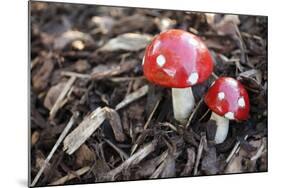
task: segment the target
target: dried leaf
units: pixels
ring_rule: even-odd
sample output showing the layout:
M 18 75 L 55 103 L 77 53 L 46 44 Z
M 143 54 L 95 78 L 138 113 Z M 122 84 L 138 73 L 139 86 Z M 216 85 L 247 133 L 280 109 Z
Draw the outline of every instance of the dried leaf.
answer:
M 145 48 L 152 38 L 150 35 L 144 34 L 130 33 L 127 33 L 120 35 L 117 37 L 109 40 L 104 46 L 99 49 L 101 51 L 115 51 L 119 50 L 132 51 L 137 51 Z

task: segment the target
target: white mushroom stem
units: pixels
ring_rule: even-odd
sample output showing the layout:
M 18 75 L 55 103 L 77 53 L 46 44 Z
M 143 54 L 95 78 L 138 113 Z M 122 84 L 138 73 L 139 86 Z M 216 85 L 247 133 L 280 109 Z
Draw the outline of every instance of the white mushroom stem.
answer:
M 228 119 L 213 112 L 212 113 L 211 117 L 210 119 L 215 121 L 217 126 L 215 137 L 215 139 L 214 139 L 216 144 L 220 144 L 220 143 L 224 142 L 224 141 L 226 138 L 228 133 L 229 127 L 229 119 Z
M 195 100 L 193 95 L 191 87 L 187 87 L 189 88 L 172 88 L 172 96 L 173 106 L 174 118 L 181 123 L 184 124 L 187 122 L 187 119 L 191 112 L 195 104 Z

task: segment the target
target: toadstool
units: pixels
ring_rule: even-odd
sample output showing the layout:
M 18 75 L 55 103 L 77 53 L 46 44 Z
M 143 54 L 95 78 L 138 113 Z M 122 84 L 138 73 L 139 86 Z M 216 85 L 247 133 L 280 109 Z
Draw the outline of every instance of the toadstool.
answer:
M 214 141 L 218 144 L 223 142 L 227 136 L 229 127 L 229 120 L 235 120 L 240 121 L 248 119 L 250 107 L 248 94 L 246 90 L 240 82 L 233 78 L 229 77 L 220 77 L 215 81 L 209 89 L 204 97 L 204 100 L 208 107 L 212 110 L 212 114 L 210 119 L 215 121 L 217 126 L 215 137 Z
M 197 36 L 185 31 L 177 29 L 172 29 L 161 33 L 155 37 L 152 41 L 146 48 L 142 64 L 145 77 L 151 82 L 165 87 L 172 88 L 172 95 L 174 118 L 181 123 L 186 123 L 187 118 L 194 106 L 195 102 L 191 87 L 206 80 L 211 74 L 213 70 L 213 61 L 210 53 L 206 46 Z

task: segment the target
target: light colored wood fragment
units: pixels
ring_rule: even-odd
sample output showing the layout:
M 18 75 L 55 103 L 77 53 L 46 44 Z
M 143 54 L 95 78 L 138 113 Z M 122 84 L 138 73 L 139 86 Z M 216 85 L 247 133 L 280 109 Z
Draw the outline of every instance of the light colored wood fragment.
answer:
M 84 174 L 90 170 L 91 168 L 89 166 L 85 166 L 87 167 L 84 167 L 74 172 L 74 174 L 69 174 L 49 184 L 50 185 L 61 185 L 66 183 L 64 182 L 66 182 Z
M 72 154 L 86 141 L 104 121 L 106 117 L 106 112 L 104 108 L 97 108 L 97 109 L 87 116 L 84 119 L 77 127 L 77 128 L 72 131 L 65 139 L 64 142 L 64 146 L 63 150 L 67 152 L 66 153 L 70 155 Z
M 120 165 L 114 169 L 108 172 L 106 176 L 105 177 L 106 180 L 110 180 L 113 181 L 116 175 L 121 172 L 121 171 L 126 169 L 130 166 L 138 164 L 141 161 L 152 152 L 155 150 L 155 145 L 156 147 L 157 142 L 158 141 L 154 140 L 153 141 L 137 151 L 135 154 L 130 157 Z
M 226 161 L 227 164 L 230 162 L 234 155 L 235 154 L 239 152 L 240 148 L 240 141 L 237 141 L 235 145 L 230 153 L 227 158 Z M 248 136 L 247 134 L 244 138 L 246 141 L 248 137 Z
M 206 135 L 203 135 L 200 140 L 200 143 L 198 148 L 196 160 L 194 170 L 193 176 L 194 174 L 194 176 L 198 174 L 198 169 L 199 163 L 201 159 L 202 153 L 204 148 L 204 144 L 205 145 L 207 141 L 206 140 Z
M 114 134 L 116 140 L 120 142 L 123 142 L 126 138 L 126 137 L 123 131 L 123 127 L 122 126 L 120 117 L 118 113 L 113 109 L 106 107 L 103 109 L 105 110 L 107 114 L 106 113 L 106 118 L 108 119 Z
M 125 97 L 115 108 L 115 110 L 118 110 L 122 108 L 136 100 L 142 97 L 147 94 L 149 88 L 148 85 L 146 85 L 144 86 L 130 94 Z
M 144 126 L 144 130 L 147 129 L 148 126 L 157 108 L 159 104 L 161 99 L 159 99 L 156 103 L 149 117 Z
M 60 94 L 52 108 L 49 113 L 49 116 L 50 120 L 53 120 L 56 114 L 59 109 L 60 107 L 61 109 L 62 104 L 66 104 L 65 103 L 64 99 L 72 86 L 76 79 L 76 77 L 72 76 L 74 77 L 71 77 L 65 85 L 65 86 Z
M 85 79 L 91 79 L 91 75 L 87 74 L 83 74 L 75 72 L 66 71 L 62 71 L 61 74 L 61 75 L 66 76 L 75 77 Z

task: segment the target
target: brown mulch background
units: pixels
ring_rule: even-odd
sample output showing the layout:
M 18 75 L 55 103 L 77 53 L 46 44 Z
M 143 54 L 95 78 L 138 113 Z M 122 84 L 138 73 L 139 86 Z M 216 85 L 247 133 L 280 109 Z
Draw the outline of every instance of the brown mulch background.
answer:
M 90 183 L 96 182 L 147 179 L 187 176 L 212 175 L 231 173 L 262 172 L 267 171 L 267 17 L 259 16 L 212 14 L 179 11 L 110 7 L 89 5 L 31 2 L 31 36 L 31 128 L 31 179 L 33 180 L 56 142 L 73 115 L 76 114 L 70 133 L 91 113 L 99 108 L 106 107 L 110 114 L 74 153 L 69 155 L 63 148 L 65 143 L 60 144 L 36 185 Z M 214 73 L 205 83 L 193 87 L 196 104 L 189 126 L 180 125 L 173 118 L 170 89 L 157 86 L 150 83 L 144 78 L 141 64 L 145 46 L 154 35 L 171 28 L 183 29 L 200 36 L 209 48 L 216 63 Z M 251 107 L 250 118 L 243 122 L 231 121 L 228 136 L 224 143 L 216 145 L 212 142 L 216 126 L 208 121 L 211 114 L 202 99 L 209 86 L 215 80 L 215 76 L 231 76 L 241 81 L 249 92 Z M 120 109 L 114 109 L 117 105 L 132 93 L 140 94 L 140 89 L 147 86 L 145 93 Z M 76 78 L 55 110 L 54 105 L 72 77 Z M 225 162 L 238 141 L 240 144 L 237 151 L 229 161 Z M 71 180 L 59 178 L 73 176 Z M 126 35 L 132 32 L 136 35 Z

